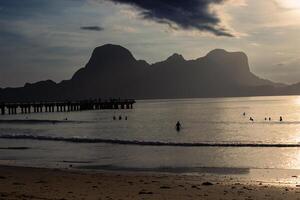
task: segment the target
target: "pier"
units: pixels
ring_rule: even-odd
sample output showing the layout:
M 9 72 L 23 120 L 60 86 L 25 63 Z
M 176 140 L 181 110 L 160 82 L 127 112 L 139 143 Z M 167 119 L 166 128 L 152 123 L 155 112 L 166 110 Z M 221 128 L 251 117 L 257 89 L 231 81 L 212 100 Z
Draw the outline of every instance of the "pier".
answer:
M 8 103 L 4 102 L 0 103 L 0 115 L 10 114 L 8 115 L 21 114 L 37 113 L 48 112 L 67 112 L 76 111 L 93 110 L 116 109 L 133 109 L 133 105 L 136 101 L 132 99 L 116 99 L 104 100 L 99 99 L 95 100 L 72 101 L 56 102 L 37 102 L 15 103 Z

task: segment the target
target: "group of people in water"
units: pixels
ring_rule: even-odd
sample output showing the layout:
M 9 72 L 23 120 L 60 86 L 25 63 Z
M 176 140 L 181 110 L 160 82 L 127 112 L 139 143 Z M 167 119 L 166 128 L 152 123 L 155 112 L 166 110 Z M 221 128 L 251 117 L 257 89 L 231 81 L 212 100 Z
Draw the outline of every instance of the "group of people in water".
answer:
M 272 121 L 272 118 L 270 117 L 266 118 L 268 117 L 265 117 L 265 121 L 270 120 L 268 121 Z M 280 123 L 281 122 L 283 121 L 283 117 L 281 115 L 279 118 Z M 250 116 L 249 120 L 253 122 L 254 120 L 255 119 Z M 246 114 L 244 111 L 243 116 L 246 116 Z
M 176 130 L 179 132 L 181 130 L 182 126 L 180 122 L 181 121 L 177 121 L 177 123 L 175 125 Z M 265 121 L 269 120 L 270 121 L 273 119 L 270 117 L 266 118 L 268 117 L 265 117 Z M 281 122 L 283 121 L 283 117 L 281 115 L 279 118 L 280 123 Z M 254 122 L 254 118 L 253 118 L 250 116 L 249 120 L 253 122 Z M 120 114 L 118 118 L 120 120 L 122 120 L 122 116 Z M 113 116 L 113 120 L 117 120 L 117 117 L 115 116 Z M 127 120 L 128 120 L 128 118 L 126 115 L 124 119 Z M 244 111 L 243 116 L 246 116 L 246 114 Z
M 123 119 L 121 115 L 119 115 L 118 120 L 122 120 Z M 117 120 L 117 117 L 115 116 L 113 116 L 113 120 Z M 128 120 L 128 117 L 126 116 L 123 118 L 126 120 Z
M 179 131 L 181 130 L 182 126 L 180 122 L 181 121 L 177 121 L 176 125 L 175 126 L 176 130 Z M 272 118 L 270 117 L 266 118 L 268 117 L 265 117 L 265 121 L 270 120 L 268 121 L 272 121 Z M 281 122 L 283 121 L 283 117 L 281 115 L 279 118 L 280 123 Z M 253 118 L 250 116 L 249 120 L 253 122 L 254 122 L 254 118 Z M 246 114 L 244 111 L 243 116 L 246 116 Z
M 179 131 L 181 130 L 182 126 L 180 122 L 178 120 L 175 126 L 176 130 Z M 123 119 L 121 115 L 119 115 L 118 120 L 122 120 Z M 114 114 L 113 119 L 113 120 L 117 120 L 117 118 Z M 126 116 L 123 118 L 126 120 L 128 120 L 128 117 Z

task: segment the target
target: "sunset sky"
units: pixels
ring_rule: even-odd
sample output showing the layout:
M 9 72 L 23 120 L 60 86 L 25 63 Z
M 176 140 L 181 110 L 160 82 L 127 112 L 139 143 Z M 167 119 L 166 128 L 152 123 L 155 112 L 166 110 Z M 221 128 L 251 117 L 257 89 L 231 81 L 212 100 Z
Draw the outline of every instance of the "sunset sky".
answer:
M 171 0 L 58 0 L 0 0 L 0 87 L 17 86 L 22 86 L 27 82 L 35 82 L 40 80 L 51 79 L 58 82 L 64 79 L 69 79 L 76 70 L 84 66 L 88 60 L 94 47 L 109 43 L 119 44 L 129 49 L 137 59 L 142 59 L 152 63 L 165 59 L 175 52 L 181 54 L 187 59 L 194 59 L 203 56 L 211 50 L 221 48 L 231 51 L 244 51 L 248 56 L 252 72 L 264 78 L 279 82 L 291 83 L 300 82 L 300 0 L 294 0 Z

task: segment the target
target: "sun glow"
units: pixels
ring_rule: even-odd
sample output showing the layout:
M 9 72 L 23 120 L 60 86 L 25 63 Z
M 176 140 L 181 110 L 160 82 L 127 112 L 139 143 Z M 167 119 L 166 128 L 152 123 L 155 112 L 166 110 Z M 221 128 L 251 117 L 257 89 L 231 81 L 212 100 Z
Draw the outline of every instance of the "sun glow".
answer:
M 296 98 L 295 96 L 294 103 L 300 106 L 300 97 L 298 95 Z
M 291 9 L 300 9 L 300 0 L 281 0 L 280 3 L 285 7 Z

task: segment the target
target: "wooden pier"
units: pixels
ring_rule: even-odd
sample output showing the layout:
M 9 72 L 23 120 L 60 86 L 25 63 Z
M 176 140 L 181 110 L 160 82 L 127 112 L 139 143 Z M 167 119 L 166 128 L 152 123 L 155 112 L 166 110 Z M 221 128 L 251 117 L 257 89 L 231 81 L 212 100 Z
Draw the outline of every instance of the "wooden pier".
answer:
M 100 99 L 96 100 L 73 101 L 55 102 L 34 102 L 28 103 L 30 102 L 24 103 L 0 103 L 0 115 L 10 114 L 8 115 L 19 114 L 38 113 L 45 112 L 65 112 L 78 111 L 91 110 L 114 109 L 133 109 L 133 105 L 136 101 L 131 99 L 120 100 L 122 99 L 117 99 L 103 100 Z

